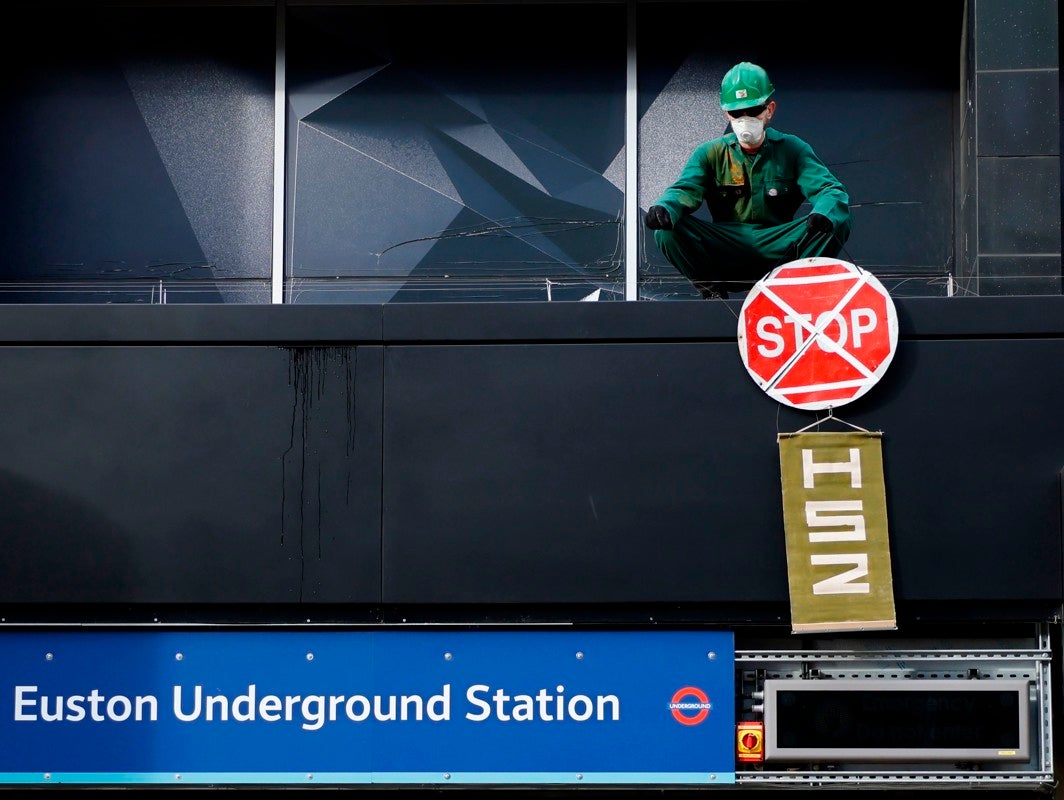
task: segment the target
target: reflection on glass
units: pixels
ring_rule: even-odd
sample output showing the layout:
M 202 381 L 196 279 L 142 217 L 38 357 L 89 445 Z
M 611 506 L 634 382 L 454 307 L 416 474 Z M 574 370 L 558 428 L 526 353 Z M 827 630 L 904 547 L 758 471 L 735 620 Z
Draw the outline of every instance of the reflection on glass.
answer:
M 288 144 L 287 273 L 292 280 L 284 299 L 291 302 L 427 302 L 435 300 L 554 300 L 565 298 L 623 299 L 623 208 L 625 32 L 623 4 L 566 5 L 564 25 L 558 24 L 558 6 L 516 5 L 290 8 L 287 29 Z

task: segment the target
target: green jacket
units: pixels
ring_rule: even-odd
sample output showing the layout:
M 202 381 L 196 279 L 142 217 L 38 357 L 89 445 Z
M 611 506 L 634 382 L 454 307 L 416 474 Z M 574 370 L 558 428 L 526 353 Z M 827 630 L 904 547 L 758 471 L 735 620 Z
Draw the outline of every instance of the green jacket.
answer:
M 655 202 L 667 209 L 674 224 L 684 215 L 697 211 L 704 200 L 714 222 L 741 222 L 764 226 L 772 226 L 792 221 L 797 210 L 806 199 L 811 203 L 813 212 L 822 214 L 832 221 L 837 229 L 844 223 L 848 228 L 850 221 L 849 198 L 845 188 L 803 139 L 768 127 L 760 150 L 752 157 L 743 153 L 733 132 L 699 145 L 692 154 L 678 178 Z

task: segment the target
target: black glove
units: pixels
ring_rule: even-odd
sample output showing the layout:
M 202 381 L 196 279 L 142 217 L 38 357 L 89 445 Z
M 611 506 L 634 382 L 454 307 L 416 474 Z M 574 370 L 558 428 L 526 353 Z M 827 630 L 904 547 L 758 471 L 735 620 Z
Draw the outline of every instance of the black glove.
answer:
M 812 211 L 806 219 L 807 228 L 810 232 L 817 233 L 833 233 L 834 229 L 833 223 L 826 216 Z
M 653 230 L 671 230 L 673 226 L 670 216 L 666 208 L 660 205 L 652 205 L 648 210 L 646 217 L 646 223 L 647 227 Z

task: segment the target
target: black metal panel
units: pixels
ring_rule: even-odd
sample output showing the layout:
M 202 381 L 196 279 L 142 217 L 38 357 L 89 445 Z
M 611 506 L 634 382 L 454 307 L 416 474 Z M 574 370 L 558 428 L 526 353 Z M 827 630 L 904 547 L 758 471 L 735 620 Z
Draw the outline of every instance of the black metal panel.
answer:
M 979 156 L 1032 156 L 1059 155 L 1059 120 L 1044 110 L 1058 95 L 1058 77 L 1054 71 L 1010 71 L 981 75 L 978 84 L 978 107 L 989 110 L 980 117 Z M 1007 114 L 1000 113 L 1002 109 L 1009 109 Z
M 570 304 L 482 304 L 472 314 L 467 304 L 391 305 L 384 309 L 382 324 L 385 339 L 390 342 L 425 343 L 492 341 L 521 342 L 545 341 L 562 342 L 598 340 L 620 340 L 649 341 L 664 338 L 671 340 L 736 340 L 738 315 L 742 304 L 736 301 L 700 302 L 688 303 L 584 303 L 575 314 Z
M 1064 374 L 1055 366 L 1064 363 L 1064 339 L 1047 339 L 903 342 L 883 384 L 853 405 L 861 411 L 859 424 L 884 430 L 884 455 L 896 591 L 903 600 L 1014 599 L 1061 598 L 1061 541 L 1056 482 L 1064 433 Z M 850 420 L 847 408 L 839 413 Z
M 981 189 L 979 198 L 980 234 L 980 251 L 991 254 L 1009 253 L 1014 254 L 1043 253 L 1051 254 L 1059 250 L 1061 239 L 1060 217 L 1058 209 L 1045 202 L 1048 192 L 1059 193 L 1060 156 L 1040 156 L 1016 158 L 980 158 L 978 170 Z
M 9 380 L 0 401 L 4 558 L 0 565 L 0 603 L 194 604 L 220 615 L 237 604 L 394 604 L 425 608 L 437 603 L 627 606 L 698 603 L 787 609 L 776 434 L 816 423 L 815 415 L 782 406 L 764 395 L 741 366 L 733 302 L 226 307 L 120 306 L 0 307 L 0 367 Z M 897 300 L 902 342 L 882 383 L 838 414 L 851 423 L 882 432 L 898 602 L 929 612 L 957 602 L 980 608 L 1061 601 L 1060 443 L 1064 438 L 1064 297 Z
M 280 306 L 147 306 L 71 305 L 42 308 L 31 306 L 3 306 L 0 310 L 0 343 L 42 343 L 65 344 L 117 343 L 160 344 L 245 344 L 318 345 L 380 343 L 382 331 L 381 307 L 359 306 L 321 306 L 302 308 L 297 314 L 292 308 Z
M 737 341 L 737 321 L 743 301 L 700 301 L 659 303 L 650 302 L 602 304 L 519 304 L 480 304 L 442 303 L 429 306 L 388 306 L 381 309 L 381 329 L 386 342 L 401 343 L 580 341 Z M 902 339 L 961 338 L 1060 337 L 1064 332 L 1064 298 L 1057 296 L 1033 297 L 993 297 L 962 296 L 951 298 L 893 298 L 899 322 L 899 334 Z
M 11 603 L 268 603 L 375 601 L 379 596 L 380 348 L 321 348 L 202 346 L 11 346 L 0 348 L 0 370 L 10 378 L 0 400 L 3 448 L 0 457 L 0 501 L 6 557 L 0 561 L 0 601 Z
M 478 321 L 489 330 L 492 322 L 468 316 L 438 328 L 439 337 L 466 336 L 471 344 L 391 346 L 386 355 L 384 598 L 390 602 L 513 602 L 787 601 L 776 432 L 798 430 L 816 418 L 781 406 L 764 396 L 744 371 L 734 341 L 538 344 L 474 343 Z M 1056 485 L 1064 426 L 1064 376 L 1051 365 L 1064 363 L 1064 343 L 1058 336 L 979 338 L 969 312 L 986 311 L 990 328 L 1060 327 L 1060 297 L 1041 304 L 1005 304 L 996 315 L 991 301 L 919 301 L 903 318 L 925 321 L 937 336 L 924 338 L 911 328 L 883 382 L 839 414 L 863 427 L 882 431 L 898 600 L 1059 600 L 1061 547 Z
M 978 4 L 979 24 L 983 32 L 978 41 L 977 55 L 979 69 L 986 70 L 1045 68 L 1057 69 L 1059 65 L 1059 53 L 1057 49 L 1058 3 L 1054 0 L 1031 0 L 1019 4 L 1011 0 L 981 0 Z
M 912 339 L 925 339 L 947 337 L 964 339 L 969 338 L 986 339 L 1022 337 L 1042 337 L 1059 338 L 1064 332 L 1064 298 L 1058 296 L 1036 297 L 1009 297 L 987 298 L 961 296 L 946 300 L 927 298 L 915 298 L 895 299 L 894 303 L 898 316 L 900 337 Z
M 384 596 L 385 602 L 539 602 L 763 600 L 786 598 L 785 556 L 778 521 L 781 517 L 775 437 L 776 409 L 744 373 L 734 344 L 632 344 L 417 346 L 388 348 L 385 373 Z

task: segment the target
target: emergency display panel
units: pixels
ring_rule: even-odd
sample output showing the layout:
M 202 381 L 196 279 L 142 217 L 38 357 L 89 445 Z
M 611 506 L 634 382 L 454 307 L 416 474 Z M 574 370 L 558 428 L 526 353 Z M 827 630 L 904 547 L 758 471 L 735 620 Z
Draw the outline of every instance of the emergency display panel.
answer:
M 876 681 L 856 679 L 798 680 L 765 680 L 764 692 L 765 760 L 815 761 L 1027 761 L 1030 754 L 1030 692 L 1028 680 L 965 680 L 929 679 Z

